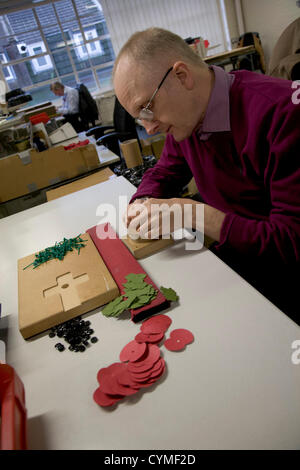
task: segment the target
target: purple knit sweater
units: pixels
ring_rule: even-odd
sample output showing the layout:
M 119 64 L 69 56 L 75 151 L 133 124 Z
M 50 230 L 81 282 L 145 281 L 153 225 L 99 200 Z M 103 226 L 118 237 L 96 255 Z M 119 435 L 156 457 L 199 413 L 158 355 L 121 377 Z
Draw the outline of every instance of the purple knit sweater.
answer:
M 144 196 L 159 198 L 174 197 L 177 193 L 193 176 L 204 202 L 226 213 L 221 230 L 221 238 L 218 248 L 230 247 L 238 253 L 248 256 L 270 257 L 273 261 L 277 259 L 289 264 L 299 262 L 300 250 L 300 105 L 293 104 L 291 82 L 286 80 L 273 78 L 247 71 L 230 72 L 236 77 L 230 88 L 229 95 L 230 131 L 213 132 L 205 140 L 195 133 L 189 138 L 177 144 L 172 136 L 168 134 L 162 155 L 155 167 L 147 171 L 133 199 Z

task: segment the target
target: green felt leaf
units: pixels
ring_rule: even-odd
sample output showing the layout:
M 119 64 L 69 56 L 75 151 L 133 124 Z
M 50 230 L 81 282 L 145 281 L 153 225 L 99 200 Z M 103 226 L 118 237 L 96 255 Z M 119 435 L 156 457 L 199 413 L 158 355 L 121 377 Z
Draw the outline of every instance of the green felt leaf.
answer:
M 122 313 L 129 308 L 130 302 L 131 301 L 125 300 L 122 303 L 117 306 L 112 315 L 112 316 L 116 317 L 120 315 Z
M 130 308 L 133 309 L 139 308 L 150 303 L 152 300 L 152 298 L 148 296 L 141 296 L 137 298 L 135 302 L 132 303 Z
M 102 310 L 102 314 L 105 316 L 110 316 L 115 310 L 118 305 L 122 302 L 123 302 L 123 296 L 121 295 L 106 305 Z
M 162 293 L 168 301 L 176 301 L 180 298 L 179 297 L 175 291 L 171 288 L 169 288 L 161 287 L 160 289 Z
M 146 274 L 137 274 L 131 273 L 125 276 L 125 277 L 128 281 L 133 282 L 137 281 L 139 282 L 145 278 L 146 276 Z
M 137 274 L 131 273 L 124 277 L 128 282 L 123 283 L 124 289 L 124 294 L 113 300 L 113 301 L 106 305 L 102 312 L 103 315 L 109 317 L 107 316 L 117 317 L 127 309 L 136 309 L 148 304 L 152 302 L 152 300 L 156 298 L 158 292 L 152 285 L 145 282 L 144 279 L 146 276 L 146 274 Z

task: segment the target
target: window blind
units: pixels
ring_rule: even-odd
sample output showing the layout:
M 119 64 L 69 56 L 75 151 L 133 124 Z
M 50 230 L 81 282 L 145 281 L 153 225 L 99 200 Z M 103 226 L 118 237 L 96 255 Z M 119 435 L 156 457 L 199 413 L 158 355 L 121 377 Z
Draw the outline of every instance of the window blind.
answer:
M 218 0 L 109 0 L 101 0 L 101 4 L 103 11 L 111 37 L 112 44 L 116 55 L 117 55 L 122 46 L 133 33 L 154 26 L 164 28 L 170 30 L 183 38 L 200 36 L 204 39 L 208 40 L 210 44 L 209 53 L 214 54 L 226 51 L 224 33 L 221 14 L 218 4 Z

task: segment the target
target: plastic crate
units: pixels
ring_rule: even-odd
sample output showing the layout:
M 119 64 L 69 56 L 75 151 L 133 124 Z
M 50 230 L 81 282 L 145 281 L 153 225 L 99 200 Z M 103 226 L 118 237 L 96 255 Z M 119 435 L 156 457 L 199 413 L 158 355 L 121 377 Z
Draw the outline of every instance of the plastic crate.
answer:
M 27 413 L 25 405 L 25 392 L 23 384 L 13 368 L 6 364 L 0 364 L 0 408 L 1 420 L 0 443 L 0 450 L 27 450 Z

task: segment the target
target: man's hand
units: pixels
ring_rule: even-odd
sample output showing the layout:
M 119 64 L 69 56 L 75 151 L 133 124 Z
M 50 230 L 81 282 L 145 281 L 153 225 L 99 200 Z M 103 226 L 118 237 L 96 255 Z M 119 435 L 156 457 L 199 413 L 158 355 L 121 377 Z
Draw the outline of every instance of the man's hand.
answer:
M 202 203 L 185 198 L 160 199 L 150 198 L 146 199 L 141 198 L 136 200 L 128 206 L 127 213 L 125 214 L 124 221 L 128 229 L 129 235 L 133 238 L 155 239 L 171 233 L 182 228 L 198 230 L 203 232 L 210 237 L 217 241 L 220 241 L 220 234 L 222 225 L 226 214 L 212 207 Z
M 136 199 L 135 201 L 128 205 L 127 210 L 123 215 L 122 219 L 127 229 L 132 219 L 137 215 L 138 209 L 139 206 L 142 211 L 143 207 L 139 205 L 141 205 L 144 202 L 149 198 L 144 198 Z M 129 214 L 130 211 L 130 216 Z
M 192 228 L 192 214 L 194 201 L 180 198 L 166 199 L 160 199 L 150 198 L 146 200 L 137 200 L 127 208 L 126 223 L 130 236 L 134 238 L 156 239 L 165 235 L 168 235 L 181 228 Z M 189 212 L 190 216 L 186 213 Z

